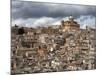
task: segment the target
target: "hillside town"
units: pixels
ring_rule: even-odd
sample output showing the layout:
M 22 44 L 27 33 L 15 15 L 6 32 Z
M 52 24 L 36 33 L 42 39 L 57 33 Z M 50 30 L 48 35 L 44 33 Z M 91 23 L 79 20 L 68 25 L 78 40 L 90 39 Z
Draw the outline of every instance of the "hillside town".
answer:
M 74 20 L 74 17 L 70 16 L 68 20 L 64 21 L 61 21 L 61 25 L 44 27 L 39 27 L 35 28 L 31 27 L 21 27 L 16 24 L 14 24 L 16 25 L 11 27 L 11 73 L 13 74 L 38 73 L 51 72 L 68 71 L 87 70 L 96 69 L 96 30 L 97 29 L 86 26 L 86 28 L 85 29 L 81 29 L 79 24 Z

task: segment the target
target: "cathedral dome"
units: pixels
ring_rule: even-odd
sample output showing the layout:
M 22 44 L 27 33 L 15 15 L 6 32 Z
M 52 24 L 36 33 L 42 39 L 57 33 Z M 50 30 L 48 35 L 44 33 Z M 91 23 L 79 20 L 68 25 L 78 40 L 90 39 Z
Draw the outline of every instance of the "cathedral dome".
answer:
M 78 21 L 75 21 L 73 16 L 69 16 L 68 20 L 67 21 L 63 21 L 61 22 L 62 24 L 62 29 L 67 30 L 80 29 L 80 25 L 76 22 Z

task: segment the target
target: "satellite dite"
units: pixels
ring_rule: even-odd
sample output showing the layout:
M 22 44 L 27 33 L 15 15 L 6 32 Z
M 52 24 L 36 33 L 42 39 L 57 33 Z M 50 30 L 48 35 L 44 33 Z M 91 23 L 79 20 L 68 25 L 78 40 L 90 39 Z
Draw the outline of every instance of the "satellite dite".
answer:
M 48 72 L 54 72 L 71 71 L 88 70 L 92 70 L 96 69 L 96 6 L 92 5 L 83 5 L 71 4 L 67 4 L 40 2 L 28 1 L 24 1 L 12 0 L 11 3 L 11 73 L 12 75 L 21 74 L 43 73 Z

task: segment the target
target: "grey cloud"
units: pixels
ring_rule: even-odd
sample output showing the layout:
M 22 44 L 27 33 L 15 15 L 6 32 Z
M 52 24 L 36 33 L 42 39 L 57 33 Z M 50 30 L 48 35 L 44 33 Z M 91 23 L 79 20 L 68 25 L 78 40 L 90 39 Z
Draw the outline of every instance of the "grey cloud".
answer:
M 63 17 L 72 15 L 77 18 L 81 16 L 82 15 L 87 15 L 96 16 L 96 11 L 95 13 L 96 8 L 95 6 L 91 6 L 77 5 L 62 4 L 55 4 L 47 3 L 33 2 L 18 1 L 12 1 L 12 11 L 11 9 L 12 15 L 12 19 L 17 19 L 21 18 L 22 19 L 35 18 L 39 18 L 44 16 L 49 17 L 58 18 L 56 17 L 61 17 L 61 18 Z

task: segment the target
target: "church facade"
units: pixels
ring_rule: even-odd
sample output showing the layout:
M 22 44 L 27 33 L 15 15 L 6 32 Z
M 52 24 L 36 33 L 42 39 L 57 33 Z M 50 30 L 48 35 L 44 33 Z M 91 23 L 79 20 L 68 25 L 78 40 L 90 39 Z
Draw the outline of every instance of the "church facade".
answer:
M 65 31 L 72 30 L 76 30 L 80 29 L 80 25 L 75 21 L 73 16 L 70 16 L 67 21 L 62 20 L 61 23 L 61 30 L 65 32 Z

